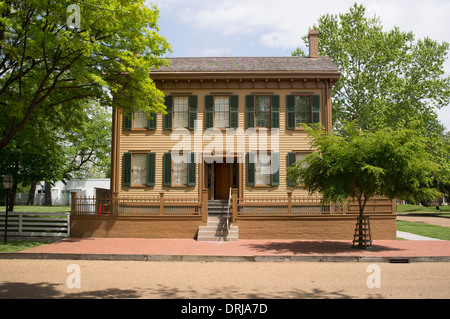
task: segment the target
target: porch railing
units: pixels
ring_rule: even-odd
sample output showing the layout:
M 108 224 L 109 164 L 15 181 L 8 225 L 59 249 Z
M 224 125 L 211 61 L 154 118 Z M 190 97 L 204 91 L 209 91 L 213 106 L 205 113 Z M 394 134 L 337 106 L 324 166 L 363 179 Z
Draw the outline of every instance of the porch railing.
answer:
M 72 193 L 72 215 L 88 216 L 96 215 L 133 216 L 202 216 L 202 206 L 198 199 L 187 198 L 180 196 L 165 196 L 162 191 L 158 196 L 147 196 L 143 197 L 135 196 L 123 196 L 116 198 L 99 198 L 88 196 L 76 197 L 76 193 Z
M 207 222 L 208 207 L 208 191 L 206 188 L 203 192 L 203 202 L 196 198 L 190 198 L 179 196 L 166 196 L 163 191 L 158 195 L 139 197 L 133 196 L 113 198 L 77 197 L 76 193 L 72 193 L 72 215 L 87 216 L 99 215 L 130 216 L 170 216 L 201 217 L 203 221 Z M 238 217 L 269 217 L 284 216 L 291 217 L 312 216 L 355 215 L 359 214 L 358 204 L 352 201 L 347 204 L 339 203 L 322 204 L 319 196 L 293 196 L 292 192 L 287 192 L 286 196 L 257 196 L 238 198 L 238 189 L 232 189 L 229 204 L 230 223 L 235 223 Z M 366 201 L 365 213 L 369 215 L 384 214 L 395 214 L 395 202 L 385 198 L 377 197 Z
M 237 199 L 237 192 L 233 192 L 232 199 L 232 209 L 231 214 L 233 222 L 240 217 L 260 217 L 281 216 L 296 217 L 294 216 L 341 215 L 354 215 L 359 214 L 359 207 L 357 202 L 350 201 L 348 204 L 340 203 L 337 204 L 333 203 L 325 204 L 321 203 L 321 197 L 317 196 L 293 196 L 291 192 L 287 192 L 286 196 L 258 196 L 246 197 L 242 199 Z M 376 197 L 367 201 L 365 209 L 365 214 L 395 214 L 395 202 L 386 198 Z

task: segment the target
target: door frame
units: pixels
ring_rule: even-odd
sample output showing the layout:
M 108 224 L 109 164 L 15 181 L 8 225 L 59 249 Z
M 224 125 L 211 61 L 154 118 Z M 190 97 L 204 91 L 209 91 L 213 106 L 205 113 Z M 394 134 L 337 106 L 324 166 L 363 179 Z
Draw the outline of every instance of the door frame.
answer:
M 203 181 L 204 187 L 208 189 L 208 200 L 215 200 L 215 189 L 214 185 L 215 179 L 215 168 L 216 160 L 210 163 L 204 162 L 203 177 Z M 236 182 L 236 187 L 240 190 L 238 193 L 240 198 L 240 194 L 242 182 L 243 163 L 239 161 L 240 156 L 237 154 L 232 155 L 222 156 L 222 163 L 229 164 L 233 165 L 234 162 L 237 165 L 236 170 L 237 179 Z M 230 183 L 233 187 L 233 168 L 231 168 Z M 227 163 L 226 161 L 226 157 L 233 158 L 233 163 Z M 208 185 L 208 179 L 210 179 L 210 185 Z M 210 171 L 208 171 L 208 166 L 210 166 Z M 216 156 L 213 159 L 220 158 Z

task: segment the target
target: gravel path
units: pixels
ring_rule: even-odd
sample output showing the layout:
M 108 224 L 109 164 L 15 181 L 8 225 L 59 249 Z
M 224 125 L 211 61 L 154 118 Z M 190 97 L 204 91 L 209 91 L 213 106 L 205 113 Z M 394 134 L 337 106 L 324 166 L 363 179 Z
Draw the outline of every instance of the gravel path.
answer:
M 439 217 L 429 216 L 416 216 L 412 215 L 400 214 L 401 215 L 397 215 L 397 220 L 407 221 L 414 222 L 429 224 L 434 225 L 438 225 L 446 227 L 450 227 L 450 218 Z
M 315 262 L 262 262 L 258 263 L 242 262 L 168 262 L 53 260 L 0 260 L 0 298 L 177 298 L 207 299 L 230 298 L 272 299 L 281 298 L 439 298 L 450 299 L 450 276 L 448 272 L 450 263 L 442 262 L 399 264 L 380 263 L 376 264 L 365 263 Z M 379 287 L 368 288 L 368 281 L 373 274 L 379 274 Z M 79 273 L 80 288 L 67 287 L 77 282 L 72 280 Z M 71 271 L 68 265 L 76 265 Z

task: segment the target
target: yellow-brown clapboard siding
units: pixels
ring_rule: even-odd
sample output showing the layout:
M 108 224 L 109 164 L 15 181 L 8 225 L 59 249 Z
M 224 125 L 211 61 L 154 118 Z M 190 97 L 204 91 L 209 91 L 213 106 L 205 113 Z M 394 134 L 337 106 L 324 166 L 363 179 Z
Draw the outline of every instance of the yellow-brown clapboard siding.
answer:
M 163 129 L 163 115 L 158 113 L 156 130 L 128 131 L 122 131 L 122 119 L 119 120 L 120 130 L 119 165 L 117 182 L 120 196 L 128 195 L 139 196 L 150 194 L 158 194 L 162 191 L 174 196 L 181 195 L 198 199 L 200 183 L 202 182 L 201 165 L 197 164 L 196 187 L 162 187 L 162 159 L 163 153 L 168 152 L 180 141 L 171 139 L 171 131 Z M 242 163 L 243 167 L 242 185 L 244 197 L 249 196 L 277 195 L 284 196 L 288 191 L 292 191 L 295 195 L 306 195 L 305 191 L 300 188 L 296 189 L 286 184 L 286 157 L 288 152 L 297 151 L 306 151 L 310 149 L 308 136 L 304 131 L 286 129 L 286 95 L 301 92 L 321 95 L 321 122 L 325 124 L 326 105 L 329 104 L 324 93 L 325 89 L 263 89 L 255 88 L 253 89 L 237 89 L 227 90 L 226 94 L 239 95 L 239 128 L 245 129 L 245 96 L 250 94 L 265 93 L 280 95 L 280 118 L 279 141 L 280 165 L 280 186 L 260 187 L 245 186 L 245 163 Z M 125 187 L 121 186 L 122 176 L 122 154 L 130 151 L 149 151 L 156 153 L 156 173 L 155 187 Z M 225 90 L 197 89 L 188 92 L 198 96 L 198 107 L 197 120 L 201 120 L 204 126 L 204 103 L 205 95 L 223 93 Z M 180 90 L 173 89 L 165 91 L 165 95 L 184 93 L 186 89 Z M 203 149 L 212 141 L 202 140 Z M 268 148 L 270 151 L 270 130 L 268 130 Z M 235 138 L 234 150 L 237 151 L 237 142 Z M 248 138 L 246 138 L 246 151 L 248 151 Z M 227 141 L 224 136 L 224 150 Z M 190 146 L 194 149 L 193 140 Z M 194 131 L 190 131 L 193 138 Z

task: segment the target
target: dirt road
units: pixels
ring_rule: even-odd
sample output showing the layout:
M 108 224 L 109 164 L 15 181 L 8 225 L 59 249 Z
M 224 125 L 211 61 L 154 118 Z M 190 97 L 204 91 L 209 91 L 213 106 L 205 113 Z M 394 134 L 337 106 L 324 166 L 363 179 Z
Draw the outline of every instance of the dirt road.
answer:
M 250 298 L 254 299 L 297 298 L 450 298 L 450 263 L 438 262 L 401 264 L 378 263 L 380 264 L 356 263 L 277 262 L 167 262 L 52 260 L 0 260 L 0 298 L 178 298 L 214 298 Z

